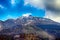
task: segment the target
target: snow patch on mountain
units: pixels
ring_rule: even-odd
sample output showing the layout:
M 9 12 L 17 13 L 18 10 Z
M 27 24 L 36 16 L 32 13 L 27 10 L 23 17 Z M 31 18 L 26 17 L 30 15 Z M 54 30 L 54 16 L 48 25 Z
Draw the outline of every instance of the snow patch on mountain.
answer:
M 26 14 L 21 15 L 24 17 L 28 17 L 33 14 L 29 13 L 26 13 Z

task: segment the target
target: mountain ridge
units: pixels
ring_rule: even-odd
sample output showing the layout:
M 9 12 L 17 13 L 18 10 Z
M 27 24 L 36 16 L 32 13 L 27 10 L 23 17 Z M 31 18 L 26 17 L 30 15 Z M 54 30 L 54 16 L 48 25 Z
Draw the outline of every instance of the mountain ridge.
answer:
M 47 36 L 51 35 L 50 34 L 55 36 L 56 37 L 60 37 L 60 34 L 57 33 L 60 33 L 59 31 L 60 29 L 60 23 L 58 23 L 46 18 L 35 17 L 30 15 L 31 16 L 25 17 L 20 17 L 14 20 L 15 19 L 9 19 L 5 21 L 0 21 L 0 28 L 1 26 L 0 31 L 1 34 L 7 33 L 5 34 L 10 34 L 8 33 L 12 34 L 17 33 L 15 34 L 24 33 L 34 33 L 39 34 L 44 36 L 43 34 L 45 33 L 45 36 Z

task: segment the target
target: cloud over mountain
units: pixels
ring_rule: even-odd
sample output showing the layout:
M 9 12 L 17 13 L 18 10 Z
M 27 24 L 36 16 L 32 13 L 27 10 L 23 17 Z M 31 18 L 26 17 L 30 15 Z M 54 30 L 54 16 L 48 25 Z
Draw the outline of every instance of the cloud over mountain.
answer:
M 44 8 L 43 1 L 44 0 L 26 0 L 24 1 L 26 6 L 28 4 L 39 9 L 43 9 Z
M 31 13 L 25 13 L 27 14 L 23 14 L 22 16 L 26 17 L 30 17 L 28 16 L 33 14 Z
M 45 16 L 44 17 L 51 19 L 57 22 L 60 22 L 59 19 L 60 21 L 60 0 L 25 0 L 25 5 L 29 4 L 30 5 L 39 9 L 44 9 L 45 11 Z

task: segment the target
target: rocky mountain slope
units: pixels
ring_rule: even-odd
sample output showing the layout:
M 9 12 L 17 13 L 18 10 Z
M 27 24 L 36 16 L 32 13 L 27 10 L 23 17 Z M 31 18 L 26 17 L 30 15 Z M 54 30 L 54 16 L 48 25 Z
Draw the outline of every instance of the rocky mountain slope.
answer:
M 25 34 L 30 33 L 34 33 L 32 34 L 40 35 L 42 37 L 50 37 L 48 38 L 60 37 L 60 23 L 58 23 L 46 18 L 36 17 L 30 15 L 27 17 L 23 16 L 19 18 L 15 19 L 9 19 L 5 21 L 0 21 L 0 34 L 7 34 L 5 35 L 14 34 L 27 33 Z

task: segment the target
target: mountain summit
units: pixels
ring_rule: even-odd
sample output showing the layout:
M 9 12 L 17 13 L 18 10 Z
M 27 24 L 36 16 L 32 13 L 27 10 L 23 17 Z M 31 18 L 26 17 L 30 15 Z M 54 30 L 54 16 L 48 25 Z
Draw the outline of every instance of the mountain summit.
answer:
M 58 37 L 60 38 L 60 23 L 58 23 L 46 18 L 36 17 L 35 17 L 31 15 L 27 16 L 29 17 L 24 17 L 26 16 L 15 19 L 17 20 L 11 19 L 9 19 L 5 21 L 0 21 L 0 34 L 7 34 L 5 35 L 10 34 L 14 34 L 27 33 L 25 34 L 29 33 L 32 33 L 38 35 L 42 37 L 47 37 L 51 38 Z

